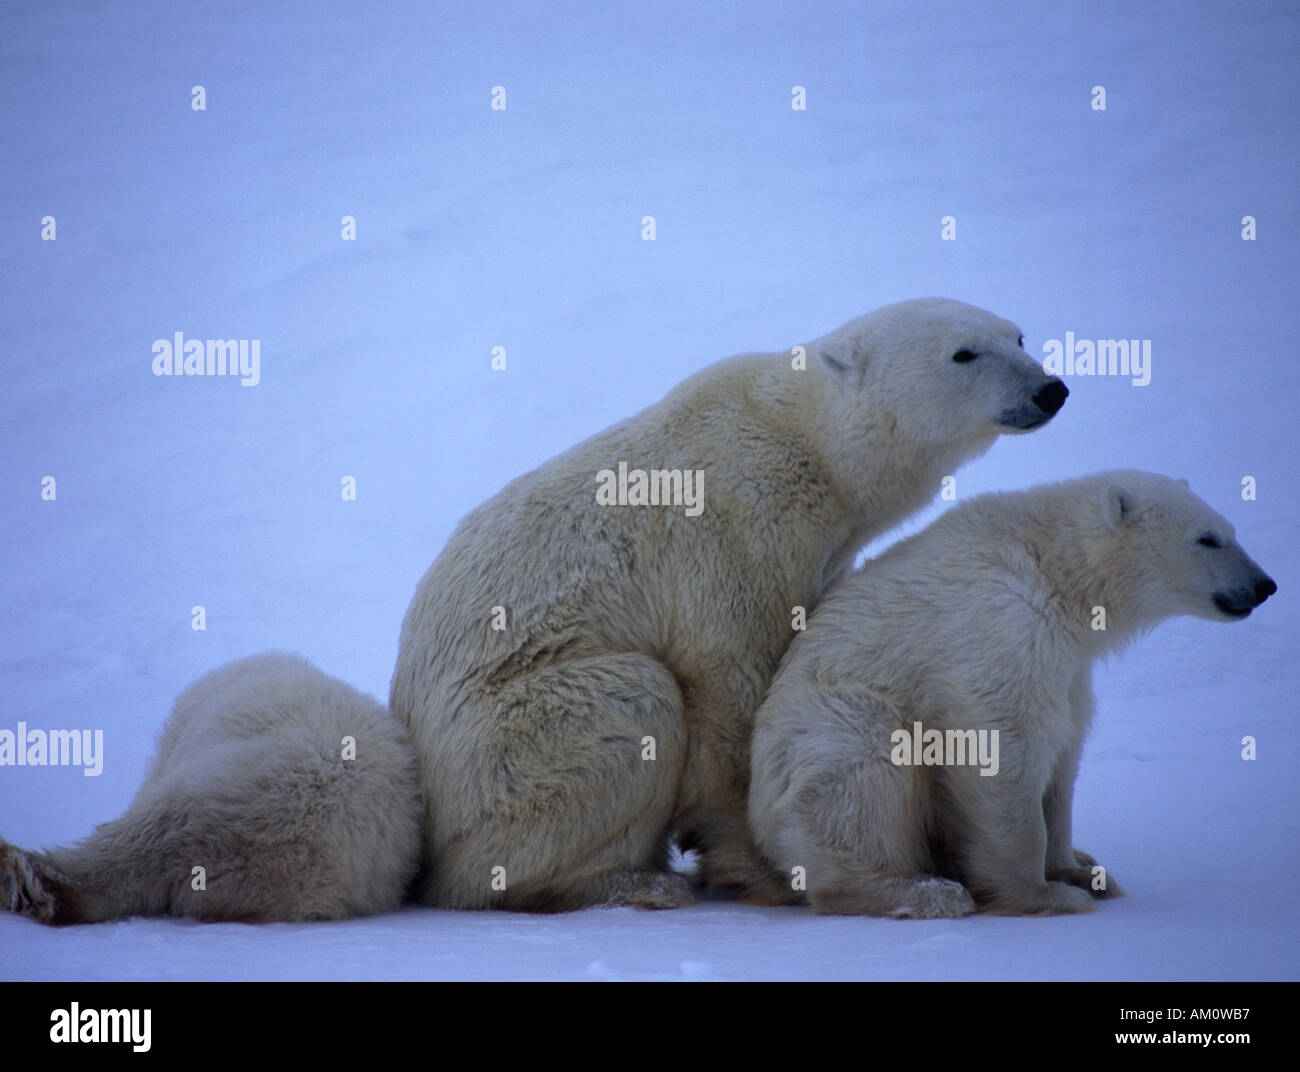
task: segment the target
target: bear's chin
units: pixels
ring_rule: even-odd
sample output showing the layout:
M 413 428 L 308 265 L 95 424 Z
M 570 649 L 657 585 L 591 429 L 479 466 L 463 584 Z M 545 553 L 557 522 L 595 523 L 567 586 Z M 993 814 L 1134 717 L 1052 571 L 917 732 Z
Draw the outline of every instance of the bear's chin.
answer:
M 1223 616 L 1233 621 L 1243 620 L 1251 614 L 1253 607 L 1236 607 L 1223 594 L 1217 593 L 1213 597 L 1214 604 Z
M 1045 413 L 1040 410 L 1032 411 L 1019 410 L 1003 414 L 996 423 L 996 428 L 1000 433 L 1012 435 L 1025 434 L 1035 430 L 1048 423 L 1054 415 Z

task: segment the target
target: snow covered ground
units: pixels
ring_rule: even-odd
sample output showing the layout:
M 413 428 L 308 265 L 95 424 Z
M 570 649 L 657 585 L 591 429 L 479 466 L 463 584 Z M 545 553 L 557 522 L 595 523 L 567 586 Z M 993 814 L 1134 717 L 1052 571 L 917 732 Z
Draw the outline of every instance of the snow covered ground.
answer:
M 0 4 L 0 318 L 4 330 L 0 494 L 6 582 L 0 587 L 0 727 L 102 728 L 104 769 L 0 767 L 0 836 L 30 846 L 71 841 L 126 808 L 174 695 L 201 673 L 237 655 L 284 647 L 384 699 L 405 603 L 460 516 L 516 475 L 651 401 L 703 364 L 737 351 L 789 347 L 888 301 L 934 293 L 971 301 L 1019 322 L 1032 354 L 1065 337 L 1151 339 L 1151 381 L 1073 376 L 1068 405 L 1043 432 L 1002 442 L 958 476 L 961 497 L 1124 465 L 1178 474 L 1234 522 L 1245 548 L 1279 581 L 1280 593 L 1243 624 L 1171 621 L 1097 673 L 1099 713 L 1076 793 L 1076 843 L 1105 862 L 1131 894 L 1084 918 L 929 922 L 835 919 L 711 900 L 680 912 L 591 911 L 547 918 L 408 909 L 393 916 L 326 925 L 254 927 L 143 920 L 58 931 L 0 916 L 0 977 L 11 979 L 845 979 L 1295 979 L 1298 973 L 1297 668 L 1297 348 L 1300 13 L 1293 4 L 348 4 Z M 153 342 L 185 336 L 260 340 L 260 384 L 152 375 Z M 656 241 L 641 241 L 644 215 L 656 217 Z M 956 241 L 941 240 L 942 217 L 955 217 Z

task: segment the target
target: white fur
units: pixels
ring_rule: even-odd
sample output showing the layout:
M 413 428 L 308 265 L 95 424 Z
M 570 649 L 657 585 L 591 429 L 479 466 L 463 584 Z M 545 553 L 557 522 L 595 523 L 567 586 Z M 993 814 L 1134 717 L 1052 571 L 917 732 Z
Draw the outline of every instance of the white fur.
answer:
M 269 921 L 336 918 L 396 909 L 413 879 L 418 862 L 420 811 L 414 759 L 408 734 L 386 708 L 293 655 L 269 654 L 241 659 L 204 676 L 180 694 L 139 792 L 123 817 L 100 826 L 80 845 L 37 854 L 0 842 L 0 906 L 51 923 L 81 923 L 135 915 L 183 915 L 205 920 Z M 194 889 L 194 867 L 203 867 L 206 889 Z M 345 758 L 344 736 L 355 739 L 355 758 Z
M 390 703 L 414 734 L 426 807 L 425 899 L 446 906 L 557 910 L 598 903 L 664 907 L 690 902 L 687 884 L 665 870 L 669 831 L 702 854 L 702 876 L 712 885 L 738 887 L 753 900 L 787 896 L 754 851 L 745 818 L 750 722 L 790 637 L 793 607 L 811 607 L 866 541 L 923 505 L 957 466 L 988 448 L 999 433 L 1027 431 L 1049 417 L 1033 400 L 1053 380 L 1022 350 L 1015 325 L 960 302 L 929 298 L 882 308 L 806 345 L 807 368 L 796 369 L 790 351 L 733 358 L 701 371 L 655 405 L 522 476 L 466 518 L 421 582 L 406 614 Z M 597 474 L 624 462 L 631 468 L 703 471 L 704 509 L 697 517 L 675 508 L 597 505 Z M 493 630 L 494 607 L 505 608 L 506 629 Z M 646 737 L 653 738 L 657 756 L 643 760 Z M 962 349 L 978 354 L 977 361 L 954 362 Z
M 785 875 L 804 867 L 809 900 L 817 910 L 895 916 L 956 916 L 982 907 L 1004 913 L 1078 912 L 1091 908 L 1093 894 L 1118 892 L 1113 879 L 1094 890 L 1093 859 L 1071 846 L 1071 803 L 1080 750 L 1092 713 L 1091 667 L 1097 658 L 1172 615 L 1188 614 L 1222 622 L 1265 599 L 1276 588 L 1236 542 L 1232 526 L 1179 482 L 1151 474 L 1122 470 L 1022 492 L 986 495 L 949 511 L 930 527 L 867 563 L 828 595 L 788 651 L 755 720 L 749 813 L 761 852 Z M 905 766 L 891 762 L 891 734 L 919 722 L 927 729 L 998 731 L 1001 769 L 989 778 L 975 766 Z M 961 880 L 967 889 L 929 886 L 928 874 Z M 1096 607 L 1104 608 L 1106 629 L 1095 630 Z

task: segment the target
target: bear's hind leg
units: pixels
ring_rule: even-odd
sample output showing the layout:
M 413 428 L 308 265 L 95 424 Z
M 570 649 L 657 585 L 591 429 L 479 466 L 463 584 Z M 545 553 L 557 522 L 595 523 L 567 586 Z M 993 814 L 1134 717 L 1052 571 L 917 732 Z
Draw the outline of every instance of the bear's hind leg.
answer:
M 71 879 L 59 871 L 43 853 L 29 852 L 0 840 L 0 909 L 29 917 L 46 924 L 59 925 L 84 921 L 85 906 Z
M 950 821 L 957 831 L 954 842 L 959 872 L 983 911 L 993 914 L 1016 915 L 1074 914 L 1093 910 L 1092 897 L 1085 889 L 1046 877 L 1047 827 L 1042 804 L 1047 775 L 1034 764 L 1035 757 L 1005 731 L 1002 743 L 1004 770 L 998 777 L 981 779 L 976 766 L 946 767 L 948 795 L 953 806 Z M 1006 763 L 1006 756 L 1016 757 L 1016 763 Z
M 426 900 L 443 906 L 549 912 L 593 906 L 678 907 L 693 902 L 687 880 L 667 870 L 667 836 L 685 758 L 686 738 L 680 689 L 673 675 L 655 659 L 639 653 L 612 653 L 559 663 L 519 676 L 499 688 L 482 690 L 474 700 L 477 720 L 460 713 L 462 725 L 487 724 L 490 734 L 465 729 L 466 736 L 443 744 L 447 751 L 426 775 L 431 833 L 431 854 Z
M 24 850 L 0 840 L 0 908 L 30 917 L 47 924 L 60 925 L 97 922 L 139 914 L 159 914 L 169 895 L 151 853 L 142 849 L 131 811 L 126 816 L 102 825 L 76 846 L 41 852 Z
M 958 918 L 976 912 L 976 901 L 961 882 L 943 876 L 947 856 L 934 828 L 930 780 L 912 768 L 896 765 L 863 747 L 865 758 L 843 763 L 837 775 L 808 790 L 800 808 L 820 850 L 812 854 L 808 872 L 809 899 L 816 912 L 830 914 L 856 914 L 895 918 Z

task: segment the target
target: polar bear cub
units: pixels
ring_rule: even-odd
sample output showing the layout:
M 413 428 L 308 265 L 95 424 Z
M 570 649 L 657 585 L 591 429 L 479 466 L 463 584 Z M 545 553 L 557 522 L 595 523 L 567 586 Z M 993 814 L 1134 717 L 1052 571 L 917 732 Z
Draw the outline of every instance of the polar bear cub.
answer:
M 1119 891 L 1094 860 L 1071 845 L 1071 806 L 1080 748 L 1094 709 L 1090 673 L 1094 660 L 1168 617 L 1187 614 L 1216 621 L 1239 621 L 1276 591 L 1276 585 L 1238 545 L 1232 526 L 1177 480 L 1137 471 L 1114 471 L 1021 492 L 985 495 L 953 509 L 924 531 L 892 547 L 835 588 L 809 618 L 807 631 L 794 640 L 756 717 L 749 805 L 759 849 L 787 876 L 802 868 L 809 900 L 817 911 L 904 917 L 958 917 L 977 908 L 1006 915 L 1087 912 L 1095 895 Z
M 597 905 L 680 907 L 693 899 L 686 880 L 666 868 L 669 837 L 699 852 L 703 881 L 754 900 L 788 899 L 790 891 L 759 857 L 745 813 L 752 719 L 789 640 L 792 609 L 814 604 L 866 541 L 927 503 L 946 476 L 1005 434 L 1024 434 L 1052 420 L 1069 392 L 1024 351 L 1017 326 L 978 308 L 942 298 L 886 306 L 794 349 L 727 359 L 687 379 L 656 404 L 522 476 L 466 517 L 418 586 L 404 620 L 390 698 L 414 737 L 427 816 L 423 899 L 446 907 L 554 911 Z
M 420 806 L 413 748 L 405 729 L 386 708 L 296 656 L 274 653 L 244 658 L 205 675 L 179 695 L 143 784 L 127 812 L 73 847 L 32 853 L 0 841 L 0 907 L 53 924 L 93 922 L 133 915 L 180 915 L 205 920 L 263 921 L 325 919 L 396 910 L 416 872 L 420 846 Z

